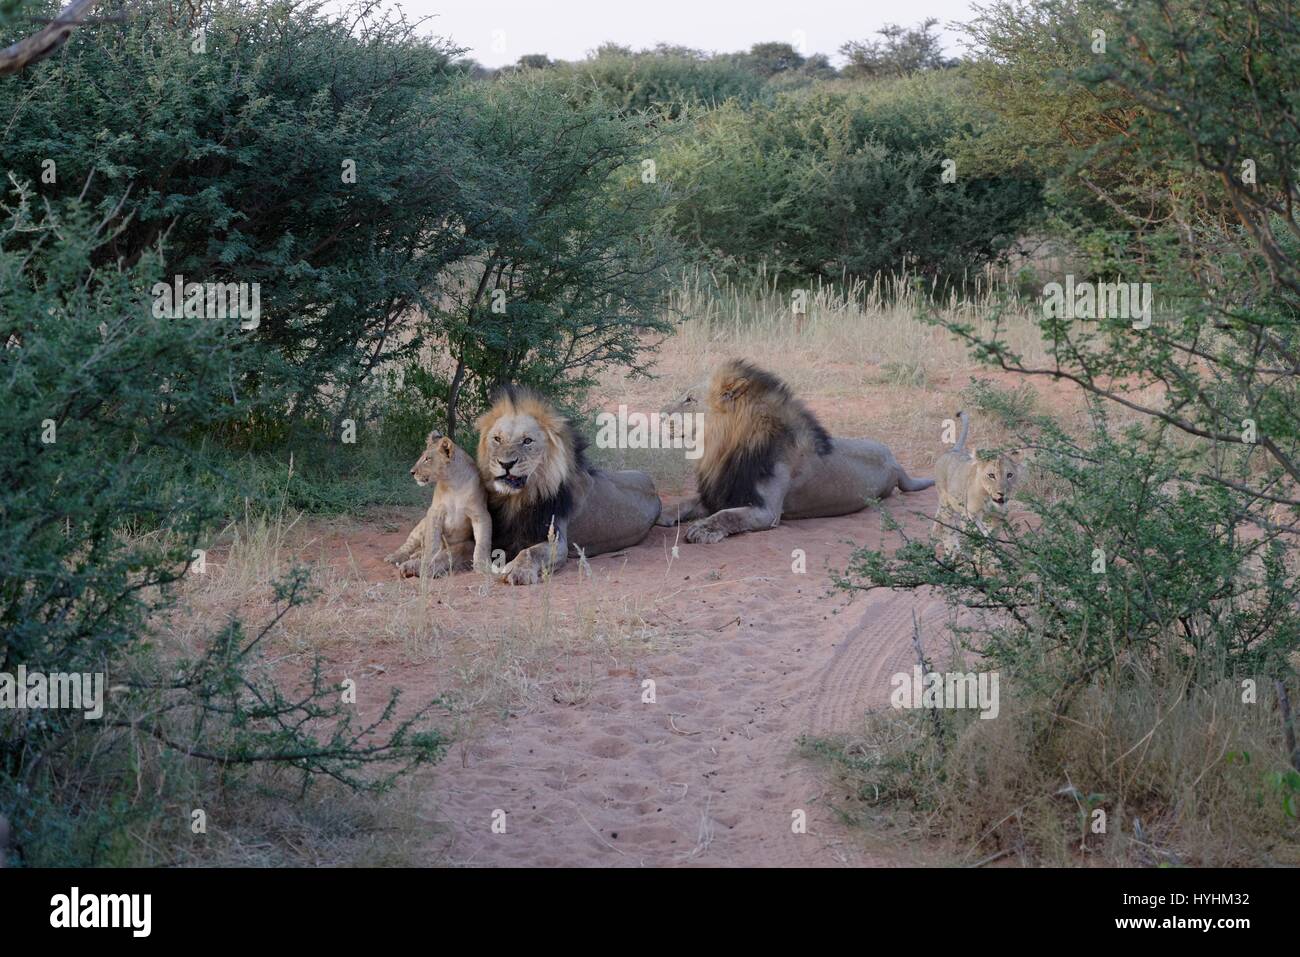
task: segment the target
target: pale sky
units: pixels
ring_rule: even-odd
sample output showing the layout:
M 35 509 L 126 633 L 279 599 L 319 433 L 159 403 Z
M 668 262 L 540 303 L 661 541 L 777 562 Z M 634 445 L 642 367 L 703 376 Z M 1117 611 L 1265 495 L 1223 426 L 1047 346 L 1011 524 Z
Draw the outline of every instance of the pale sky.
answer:
M 514 63 L 523 54 L 544 53 L 554 59 L 577 60 L 606 40 L 640 49 L 662 42 L 717 52 L 736 52 L 763 41 L 789 42 L 804 53 L 827 53 L 838 66 L 837 50 L 846 41 L 873 38 L 876 29 L 890 22 L 910 27 L 930 16 L 939 17 L 940 27 L 972 17 L 970 0 L 912 0 L 908 3 L 854 2 L 847 0 L 478 0 L 405 0 L 400 5 L 411 18 L 435 16 L 424 28 L 425 33 L 447 37 L 469 50 L 465 54 L 489 68 Z M 949 56 L 961 52 L 952 32 L 943 31 Z

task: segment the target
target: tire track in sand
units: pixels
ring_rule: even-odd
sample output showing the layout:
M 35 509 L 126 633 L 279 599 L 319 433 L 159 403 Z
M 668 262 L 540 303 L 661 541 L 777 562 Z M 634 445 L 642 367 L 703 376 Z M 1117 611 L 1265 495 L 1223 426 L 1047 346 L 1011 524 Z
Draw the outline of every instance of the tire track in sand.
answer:
M 890 680 L 897 673 L 910 673 L 917 662 L 913 640 L 913 612 L 920 629 L 922 647 L 931 663 L 944 644 L 941 626 L 947 621 L 947 610 L 942 601 L 924 592 L 913 593 L 876 591 L 868 594 L 868 600 L 857 621 L 837 644 L 834 655 L 823 671 L 816 700 L 808 715 L 808 727 L 811 734 L 830 734 L 859 731 L 867 710 L 886 707 L 891 689 Z

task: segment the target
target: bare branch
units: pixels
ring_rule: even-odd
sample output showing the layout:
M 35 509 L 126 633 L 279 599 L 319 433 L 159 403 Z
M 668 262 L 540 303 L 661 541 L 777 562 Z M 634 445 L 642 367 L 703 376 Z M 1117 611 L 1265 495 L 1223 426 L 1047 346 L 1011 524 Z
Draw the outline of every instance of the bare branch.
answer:
M 63 44 L 78 24 L 85 22 L 85 17 L 97 4 L 99 0 L 72 0 L 50 24 L 35 34 L 0 51 L 0 76 L 18 73 L 31 64 L 50 56 Z

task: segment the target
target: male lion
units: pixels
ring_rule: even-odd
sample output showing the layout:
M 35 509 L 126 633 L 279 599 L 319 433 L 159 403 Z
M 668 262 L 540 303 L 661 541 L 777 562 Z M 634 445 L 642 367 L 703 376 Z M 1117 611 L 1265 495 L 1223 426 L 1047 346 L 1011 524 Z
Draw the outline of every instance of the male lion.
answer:
M 691 520 L 686 536 L 691 543 L 715 543 L 732 534 L 775 527 L 783 517 L 793 519 L 836 516 L 853 513 L 898 488 L 908 492 L 929 488 L 934 480 L 910 478 L 885 445 L 869 439 L 832 438 L 781 379 L 743 360 L 736 359 L 725 362 L 713 375 L 707 392 L 702 454 L 696 464 L 697 496 L 679 507 L 668 509 L 657 524 L 672 525 Z M 691 412 L 699 402 L 691 394 L 665 411 Z
M 931 535 L 942 536 L 936 550 L 940 558 L 947 551 L 956 552 L 957 534 L 949 527 L 947 535 L 943 535 L 944 519 L 973 522 L 982 533 L 989 534 L 989 521 L 1005 521 L 1011 494 L 1019 477 L 1019 464 L 1012 456 L 1005 454 L 985 455 L 975 448 L 967 449 L 965 444 L 969 430 L 969 418 L 963 410 L 956 413 L 963 426 L 955 446 L 938 457 L 935 466 L 939 504 Z
M 492 523 L 484 492 L 474 460 L 449 438 L 432 431 L 427 438 L 425 451 L 410 471 L 419 486 L 436 483 L 432 500 L 426 515 L 401 546 L 384 560 L 396 564 L 405 578 L 421 574 L 421 557 L 412 557 L 423 548 L 430 555 L 426 573 L 435 577 L 470 568 L 487 571 L 490 566 Z
M 494 531 L 493 549 L 503 549 L 509 561 L 499 576 L 510 584 L 532 584 L 566 562 L 570 548 L 590 556 L 629 547 L 642 541 L 659 516 L 660 504 L 651 476 L 639 471 L 608 472 L 591 467 L 584 458 L 585 441 L 545 399 L 523 388 L 508 385 L 497 392 L 492 407 L 479 420 L 478 467 L 487 490 Z

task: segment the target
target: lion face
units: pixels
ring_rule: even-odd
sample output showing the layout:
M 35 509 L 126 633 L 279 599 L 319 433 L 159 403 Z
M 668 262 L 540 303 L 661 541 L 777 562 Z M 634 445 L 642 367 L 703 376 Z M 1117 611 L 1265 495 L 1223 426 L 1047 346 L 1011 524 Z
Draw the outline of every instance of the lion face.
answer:
M 1013 457 L 1004 454 L 982 459 L 977 453 L 975 457 L 976 470 L 975 475 L 977 483 L 989 501 L 1002 508 L 1006 508 L 1019 477 L 1019 464 Z
M 661 419 L 666 436 L 671 441 L 675 439 L 682 423 L 695 413 L 704 411 L 704 403 L 700 397 L 707 391 L 707 384 L 702 388 L 698 386 L 689 389 L 674 402 L 664 407 L 660 412 Z
M 410 471 L 417 484 L 422 487 L 440 481 L 445 475 L 455 455 L 456 448 L 452 440 L 435 431 L 428 434 L 425 450 Z
M 538 421 L 528 413 L 520 412 L 513 415 L 502 416 L 491 426 L 485 438 L 487 457 L 487 477 L 495 491 L 504 495 L 516 495 L 528 488 L 528 483 L 541 473 L 549 452 L 549 437 Z

